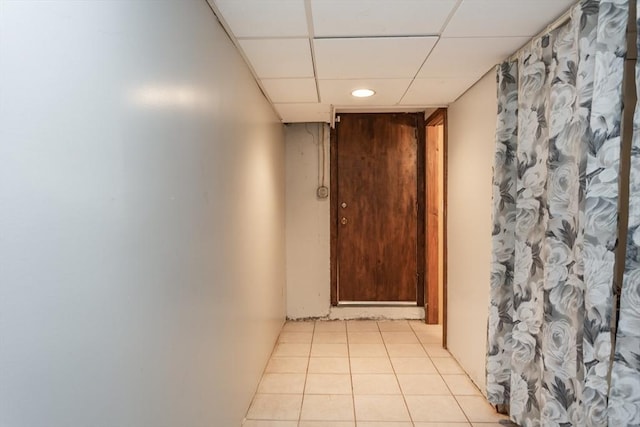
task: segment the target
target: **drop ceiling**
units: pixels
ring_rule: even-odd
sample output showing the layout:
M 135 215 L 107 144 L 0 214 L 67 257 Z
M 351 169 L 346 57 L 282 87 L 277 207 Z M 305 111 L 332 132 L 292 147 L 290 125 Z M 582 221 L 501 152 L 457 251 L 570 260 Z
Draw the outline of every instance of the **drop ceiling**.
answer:
M 209 0 L 212 7 L 247 61 L 258 83 L 284 122 L 329 122 L 333 111 L 411 111 L 446 106 L 454 101 L 494 66 L 513 53 L 567 10 L 576 0 Z M 371 88 L 377 93 L 369 98 L 354 98 L 350 91 L 359 88 Z

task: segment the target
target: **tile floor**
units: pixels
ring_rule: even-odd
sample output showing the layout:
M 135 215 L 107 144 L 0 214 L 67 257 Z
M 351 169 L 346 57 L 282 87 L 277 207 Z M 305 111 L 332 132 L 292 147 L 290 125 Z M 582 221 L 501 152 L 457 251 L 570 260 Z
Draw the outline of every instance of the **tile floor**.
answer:
M 317 321 L 313 322 L 287 322 L 284 326 L 244 422 L 243 427 L 494 427 L 506 425 L 506 417 L 497 414 L 449 353 L 441 347 L 441 328 L 416 321 Z

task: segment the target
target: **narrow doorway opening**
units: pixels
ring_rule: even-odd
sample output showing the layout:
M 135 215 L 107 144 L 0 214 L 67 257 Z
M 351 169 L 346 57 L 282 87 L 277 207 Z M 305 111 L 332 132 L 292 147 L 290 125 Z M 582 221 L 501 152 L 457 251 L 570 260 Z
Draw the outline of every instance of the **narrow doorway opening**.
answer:
M 426 193 L 426 214 L 425 218 L 426 242 L 425 307 L 425 320 L 427 324 L 438 324 L 443 326 L 443 346 L 446 346 L 446 153 L 447 131 L 447 109 L 438 109 L 426 119 L 426 133 L 425 155 L 426 163 L 425 171 Z

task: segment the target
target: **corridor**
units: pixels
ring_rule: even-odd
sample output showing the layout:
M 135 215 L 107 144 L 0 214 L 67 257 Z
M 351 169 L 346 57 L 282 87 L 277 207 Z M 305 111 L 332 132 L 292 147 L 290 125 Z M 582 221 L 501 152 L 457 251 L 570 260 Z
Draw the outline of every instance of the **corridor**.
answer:
M 442 330 L 440 325 L 427 325 L 419 321 L 356 321 L 287 322 L 283 328 L 245 420 L 243 427 L 357 427 L 386 427 L 493 427 L 510 425 L 505 418 L 495 412 L 450 354 L 441 347 Z

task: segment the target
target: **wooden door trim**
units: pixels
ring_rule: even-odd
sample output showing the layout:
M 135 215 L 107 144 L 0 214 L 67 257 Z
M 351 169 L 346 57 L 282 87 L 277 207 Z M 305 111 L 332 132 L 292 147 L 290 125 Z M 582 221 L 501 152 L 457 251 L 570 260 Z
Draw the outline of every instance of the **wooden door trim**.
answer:
M 426 136 L 425 119 L 423 113 L 387 113 L 391 114 L 404 114 L 416 116 L 417 146 L 416 160 L 417 184 L 417 261 L 417 279 L 416 302 L 418 306 L 424 306 L 425 288 L 425 244 L 426 240 L 425 213 L 426 194 L 425 175 L 425 150 Z M 337 238 L 338 220 L 338 179 L 339 167 L 337 163 L 338 155 L 337 149 L 338 141 L 337 131 L 334 127 L 330 132 L 330 256 L 330 301 L 332 306 L 338 306 L 338 269 L 337 250 L 338 242 Z M 342 113 L 346 114 L 370 114 L 368 113 Z M 385 114 L 383 113 L 370 113 L 374 114 Z
M 442 198 L 443 206 L 441 222 L 444 230 L 443 237 L 443 260 L 442 264 L 443 272 L 443 326 L 443 339 L 442 344 L 445 349 L 447 345 L 447 287 L 447 278 L 448 274 L 447 261 L 447 234 L 448 186 L 448 133 L 447 108 L 440 108 L 430 115 L 425 122 L 425 127 L 430 126 L 443 125 L 443 139 L 442 143 L 443 157 L 443 168 L 442 172 L 443 178 L 443 191 Z M 425 293 L 427 285 L 425 280 Z
M 337 279 L 338 275 L 337 268 L 337 234 L 338 212 L 338 200 L 337 196 L 338 184 L 337 180 L 338 174 L 338 169 L 337 160 L 338 156 L 337 149 L 337 133 L 335 128 L 332 128 L 330 132 L 330 222 L 330 280 L 331 284 L 330 289 L 330 298 L 332 306 L 337 306 L 338 302 L 337 287 Z
M 425 294 L 426 250 L 426 183 L 425 179 L 426 161 L 426 130 L 424 114 L 416 113 L 417 165 L 417 256 L 417 287 L 417 306 L 424 306 L 425 302 Z

